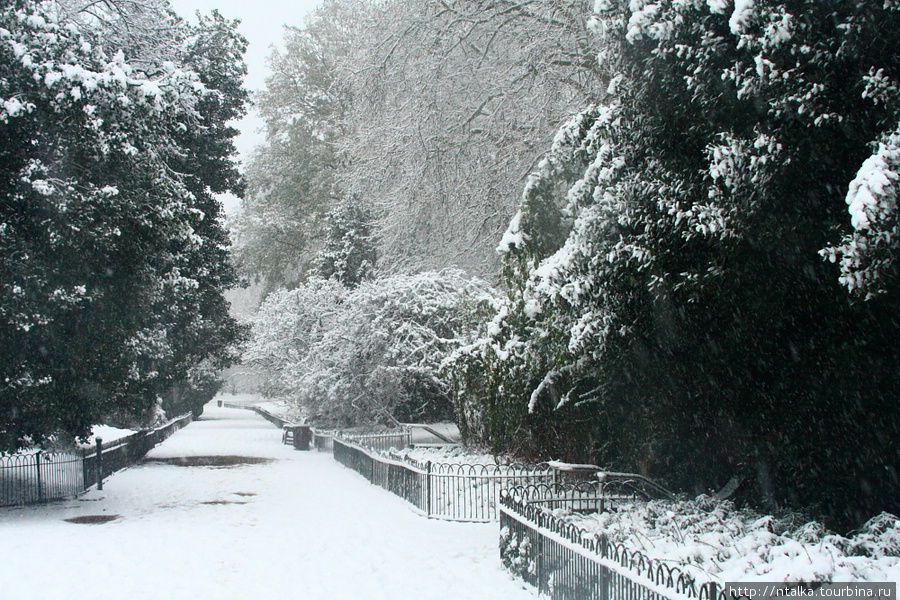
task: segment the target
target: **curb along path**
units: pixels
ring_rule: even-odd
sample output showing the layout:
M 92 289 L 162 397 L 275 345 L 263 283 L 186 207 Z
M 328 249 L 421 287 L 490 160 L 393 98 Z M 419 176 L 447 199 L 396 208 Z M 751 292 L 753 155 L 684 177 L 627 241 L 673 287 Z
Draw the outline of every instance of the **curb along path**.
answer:
M 403 501 L 340 466 L 327 453 L 299 452 L 281 444 L 280 431 L 251 411 L 216 407 L 212 401 L 201 417 L 152 451 L 143 463 L 108 478 L 102 491 L 92 491 L 77 500 L 40 507 L 0 509 L 0 598 L 190 599 L 195 600 L 239 599 L 244 600 L 290 599 L 367 600 L 406 598 L 418 600 L 535 599 L 535 593 L 510 577 L 500 566 L 497 524 L 448 523 L 416 516 Z

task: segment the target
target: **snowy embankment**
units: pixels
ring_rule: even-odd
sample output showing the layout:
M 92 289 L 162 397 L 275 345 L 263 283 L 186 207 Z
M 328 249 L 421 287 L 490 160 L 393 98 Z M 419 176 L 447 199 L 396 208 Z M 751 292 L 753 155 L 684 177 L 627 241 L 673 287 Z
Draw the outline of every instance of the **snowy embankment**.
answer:
M 799 524 L 788 519 L 780 520 L 747 510 L 737 510 L 728 502 L 719 502 L 705 496 L 689 501 L 659 501 L 624 503 L 615 511 L 589 515 L 572 514 L 564 509 L 552 511 L 556 516 L 574 524 L 592 534 L 605 533 L 610 541 L 642 552 L 654 560 L 678 567 L 703 581 L 735 582 L 900 581 L 900 520 L 891 515 L 884 514 L 870 521 L 860 532 L 849 538 L 826 532 L 819 523 Z
M 94 425 L 91 430 L 91 434 L 80 446 L 84 448 L 94 446 L 98 438 L 102 440 L 107 446 L 111 443 L 137 433 L 136 430 L 115 427 L 107 425 Z
M 450 523 L 418 517 L 403 501 L 335 463 L 329 454 L 296 451 L 280 443 L 280 432 L 252 411 L 221 408 L 208 404 L 201 419 L 178 432 L 149 454 L 145 462 L 109 477 L 102 491 L 93 490 L 78 500 L 37 507 L 0 509 L 0 569 L 3 575 L 2 597 L 49 600 L 70 598 L 191 600 L 305 598 L 460 600 L 478 597 L 516 600 L 536 597 L 503 570 L 497 552 L 497 524 Z

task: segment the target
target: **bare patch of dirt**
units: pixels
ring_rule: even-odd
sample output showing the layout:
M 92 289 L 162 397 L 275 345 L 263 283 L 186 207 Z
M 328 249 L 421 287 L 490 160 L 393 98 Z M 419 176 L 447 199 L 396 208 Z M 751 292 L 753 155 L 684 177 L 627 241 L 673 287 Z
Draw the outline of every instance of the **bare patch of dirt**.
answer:
M 248 504 L 248 501 L 219 500 L 214 500 L 212 501 L 207 501 L 200 503 L 206 505 L 220 505 L 237 504 L 241 505 Z
M 107 515 L 87 515 L 65 519 L 66 522 L 77 524 L 103 524 L 120 518 L 120 515 L 114 514 L 109 514 Z
M 267 464 L 273 462 L 273 459 L 258 457 L 236 456 L 230 455 L 228 456 L 196 456 L 182 457 L 145 459 L 145 462 L 156 463 L 162 463 L 179 466 L 190 467 L 218 467 L 223 468 L 246 465 Z
M 245 497 L 247 497 L 256 496 L 257 494 L 253 492 L 235 492 L 234 495 Z

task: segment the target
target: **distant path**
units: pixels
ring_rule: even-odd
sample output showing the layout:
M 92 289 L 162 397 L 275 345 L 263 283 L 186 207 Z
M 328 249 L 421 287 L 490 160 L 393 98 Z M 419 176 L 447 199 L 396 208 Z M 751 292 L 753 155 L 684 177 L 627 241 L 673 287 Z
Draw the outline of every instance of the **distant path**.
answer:
M 202 418 L 177 433 L 147 456 L 149 461 L 109 477 L 102 492 L 93 491 L 79 500 L 48 506 L 0 510 L 0 598 L 131 600 L 269 600 L 397 600 L 533 600 L 537 596 L 500 569 L 497 525 L 446 523 L 415 515 L 403 501 L 334 462 L 329 454 L 297 451 L 280 443 L 280 431 L 251 411 L 216 407 L 210 402 Z M 255 457 L 257 463 L 230 467 L 182 466 L 173 463 L 235 462 L 240 458 L 205 459 L 209 457 Z M 62 519 L 110 517 L 119 516 L 105 524 L 72 524 Z

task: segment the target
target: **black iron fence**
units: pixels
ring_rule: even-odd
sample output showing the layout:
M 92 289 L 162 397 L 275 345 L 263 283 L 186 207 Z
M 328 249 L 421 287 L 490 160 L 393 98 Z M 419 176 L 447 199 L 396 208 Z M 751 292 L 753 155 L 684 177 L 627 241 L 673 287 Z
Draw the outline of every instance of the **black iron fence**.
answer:
M 333 456 L 339 463 L 358 472 L 371 482 L 405 499 L 426 516 L 454 521 L 489 522 L 499 520 L 498 501 L 502 489 L 513 486 L 552 482 L 554 476 L 553 471 L 546 465 L 476 465 L 437 463 L 428 461 L 423 463 L 407 459 L 386 457 L 345 437 L 335 437 L 333 441 Z
M 608 541 L 607 536 L 590 533 L 554 515 L 552 510 L 562 508 L 575 512 L 593 512 L 635 495 L 634 487 L 628 485 L 596 482 L 579 484 L 524 486 L 502 490 L 500 495 L 501 557 L 507 568 L 554 600 L 670 600 L 681 599 L 710 600 L 728 600 L 725 589 L 714 582 L 701 582 L 677 567 L 653 560 L 641 552 Z
M 34 453 L 5 456 L 0 457 L 0 506 L 21 505 L 74 497 L 84 489 L 82 457 L 79 453 L 55 453 L 39 451 Z
M 106 445 L 99 443 L 95 447 L 79 452 L 39 452 L 0 456 L 0 506 L 22 505 L 74 498 L 94 485 L 102 486 L 102 480 L 113 473 L 137 462 L 151 449 L 191 421 L 192 417 L 189 413 L 155 429 L 137 432 Z

